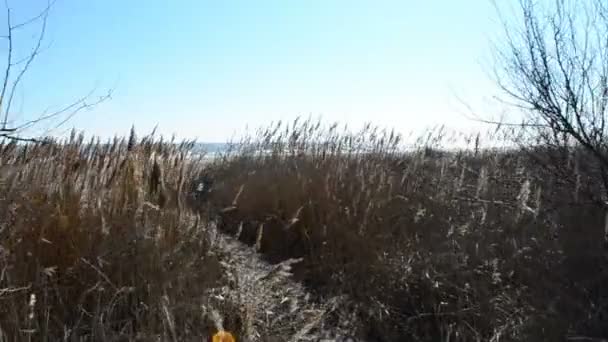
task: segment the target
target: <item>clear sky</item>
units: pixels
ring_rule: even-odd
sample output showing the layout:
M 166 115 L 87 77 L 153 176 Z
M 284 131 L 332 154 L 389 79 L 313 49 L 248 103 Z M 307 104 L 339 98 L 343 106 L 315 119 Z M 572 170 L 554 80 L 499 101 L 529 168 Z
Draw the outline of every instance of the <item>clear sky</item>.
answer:
M 69 125 L 93 134 L 105 136 L 127 132 L 133 123 L 142 134 L 158 124 L 160 132 L 207 141 L 223 141 L 244 128 L 261 126 L 278 119 L 290 120 L 298 116 L 322 116 L 325 120 L 346 122 L 355 127 L 367 121 L 406 132 L 440 123 L 462 128 L 474 124 L 462 116 L 463 107 L 456 98 L 456 93 L 480 111 L 483 107 L 483 99 L 495 93 L 485 69 L 490 55 L 490 39 L 501 32 L 490 0 L 441 0 L 359 1 L 324 0 L 290 1 L 118 0 L 58 0 L 49 17 L 46 49 L 28 75 L 18 93 L 20 109 L 25 115 L 36 113 L 50 105 L 61 105 L 84 94 L 97 84 L 101 93 L 104 88 L 115 88 L 112 100 L 79 115 Z M 43 8 L 46 1 L 26 0 L 8 0 L 16 19 L 28 17 Z M 27 29 L 20 39 L 31 44 L 31 34 Z M 6 45 L 0 47 L 0 60 L 4 60 Z M 6 17 L 1 17 L 0 28 L 5 27 Z

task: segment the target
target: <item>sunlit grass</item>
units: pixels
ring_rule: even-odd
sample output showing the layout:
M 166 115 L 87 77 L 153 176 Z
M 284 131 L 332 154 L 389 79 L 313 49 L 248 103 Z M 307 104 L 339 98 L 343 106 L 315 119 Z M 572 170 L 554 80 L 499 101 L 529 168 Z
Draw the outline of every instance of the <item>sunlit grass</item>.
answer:
M 349 297 L 358 318 L 352 327 L 362 335 L 385 341 L 406 340 L 556 340 L 572 331 L 604 333 L 606 306 L 598 313 L 597 305 L 607 300 L 600 284 L 607 274 L 596 272 L 606 260 L 602 245 L 602 208 L 582 201 L 564 201 L 564 195 L 579 191 L 564 179 L 577 177 L 577 171 L 566 163 L 559 178 L 536 163 L 530 155 L 507 149 L 484 150 L 474 138 L 470 149 L 442 152 L 442 136 L 425 137 L 418 149 L 406 148 L 398 134 L 368 126 L 357 133 L 309 120 L 286 125 L 278 124 L 244 138 L 213 165 L 214 187 L 208 199 L 216 209 L 223 229 L 255 247 L 272 262 L 301 257 L 304 261 L 295 268 L 295 276 L 321 296 L 341 294 Z M 551 152 L 539 150 L 536 157 L 550 156 Z M 593 299 L 589 299 L 588 291 L 601 291 Z M 580 272 L 581 263 L 587 263 L 586 272 Z

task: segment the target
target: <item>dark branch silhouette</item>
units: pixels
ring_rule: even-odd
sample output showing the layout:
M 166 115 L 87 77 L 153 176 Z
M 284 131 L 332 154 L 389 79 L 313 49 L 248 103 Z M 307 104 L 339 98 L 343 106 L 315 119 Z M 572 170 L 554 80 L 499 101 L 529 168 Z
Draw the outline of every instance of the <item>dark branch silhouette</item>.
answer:
M 33 137 L 19 137 L 20 133 L 42 123 L 56 119 L 60 121 L 53 127 L 56 128 L 64 124 L 80 111 L 96 106 L 110 98 L 112 93 L 111 89 L 101 96 L 94 98 L 95 88 L 86 95 L 55 111 L 50 112 L 46 111 L 40 114 L 36 118 L 27 120 L 19 124 L 9 125 L 12 114 L 12 106 L 15 93 L 22 82 L 23 78 L 42 51 L 42 44 L 44 40 L 50 11 L 56 0 L 47 1 L 46 7 L 38 14 L 18 24 L 12 24 L 12 12 L 7 0 L 5 0 L 7 23 L 7 34 L 0 37 L 5 39 L 8 45 L 4 71 L 2 75 L 0 93 L 0 115 L 2 119 L 0 123 L 0 137 L 13 140 L 34 142 L 43 140 Z M 31 51 L 27 56 L 16 61 L 14 55 L 15 31 L 35 24 L 39 24 L 40 28 Z M 45 134 L 49 133 L 48 129 Z
M 608 155 L 606 117 L 608 113 L 608 7 L 603 0 L 570 1 L 564 0 L 554 0 L 547 7 L 541 8 L 537 1 L 519 0 L 519 11 L 522 20 L 515 28 L 503 19 L 505 30 L 505 45 L 497 50 L 497 67 L 495 71 L 496 82 L 508 100 L 514 103 L 524 115 L 517 138 L 522 146 L 541 145 L 564 151 L 581 148 L 594 159 L 593 167 L 603 181 L 603 198 L 608 200 Z M 558 160 L 555 169 L 563 167 Z M 487 123 L 502 124 L 487 119 Z

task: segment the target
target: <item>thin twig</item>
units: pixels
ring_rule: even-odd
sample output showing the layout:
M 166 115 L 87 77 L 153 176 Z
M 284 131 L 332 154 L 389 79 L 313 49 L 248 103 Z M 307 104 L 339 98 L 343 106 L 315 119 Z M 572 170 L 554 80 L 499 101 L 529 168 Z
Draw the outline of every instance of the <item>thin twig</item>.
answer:
M 7 32 L 8 45 L 7 60 L 5 69 L 4 73 L 4 77 L 1 91 L 0 92 L 0 114 L 3 108 L 3 104 L 8 84 L 12 66 L 13 46 L 12 34 L 11 17 L 11 12 L 7 0 L 5 0 L 5 4 L 7 9 L 7 20 L 8 34 Z M 8 120 L 8 110 L 3 119 L 2 126 L 2 130 L 5 131 L 6 129 L 6 124 Z

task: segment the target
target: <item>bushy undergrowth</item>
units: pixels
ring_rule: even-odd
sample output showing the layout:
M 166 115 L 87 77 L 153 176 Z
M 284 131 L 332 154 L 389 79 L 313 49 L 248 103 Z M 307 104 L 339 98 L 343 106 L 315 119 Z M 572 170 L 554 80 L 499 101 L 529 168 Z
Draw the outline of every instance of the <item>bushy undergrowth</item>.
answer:
M 457 152 L 445 152 L 424 148 L 403 152 L 399 135 L 367 127 L 359 132 L 351 133 L 308 121 L 286 126 L 279 124 L 246 138 L 213 164 L 205 177 L 215 182 L 206 199 L 219 215 L 221 228 L 252 245 L 273 262 L 294 258 L 303 258 L 294 275 L 320 296 L 347 294 L 358 316 L 357 333 L 375 341 L 424 340 L 432 341 L 509 340 L 563 340 L 569 337 L 608 337 L 608 290 L 603 286 L 608 280 L 607 260 L 604 244 L 604 209 L 588 199 L 598 192 L 597 178 L 576 166 L 587 161 L 584 153 L 569 152 L 558 175 L 537 162 L 553 153 L 540 149 L 532 154 L 514 151 L 473 149 Z
M 184 191 L 200 165 L 186 158 L 190 145 L 165 143 L 148 138 L 138 143 L 134 135 L 128 141 L 118 139 L 104 144 L 98 141 L 84 142 L 82 136 L 73 135 L 68 141 L 24 145 L 5 141 L 0 148 L 0 341 L 36 341 L 80 340 L 103 341 L 132 340 L 202 340 L 216 329 L 210 319 L 206 319 L 204 311 L 212 301 L 207 291 L 222 285 L 223 277 L 217 257 L 210 253 L 209 240 L 203 225 L 193 212 L 184 207 Z M 237 322 L 227 327 L 239 330 Z

